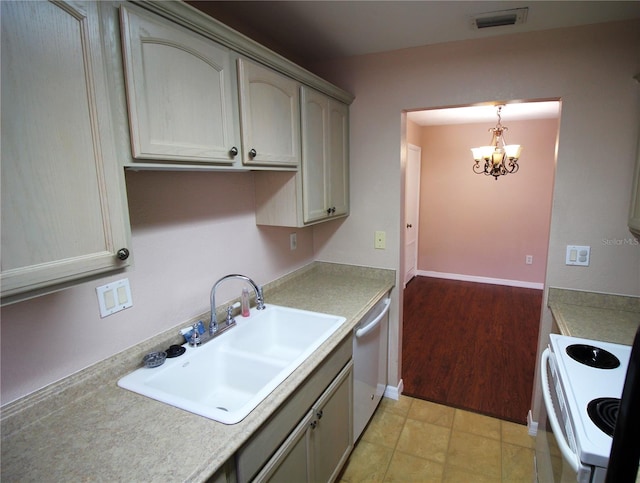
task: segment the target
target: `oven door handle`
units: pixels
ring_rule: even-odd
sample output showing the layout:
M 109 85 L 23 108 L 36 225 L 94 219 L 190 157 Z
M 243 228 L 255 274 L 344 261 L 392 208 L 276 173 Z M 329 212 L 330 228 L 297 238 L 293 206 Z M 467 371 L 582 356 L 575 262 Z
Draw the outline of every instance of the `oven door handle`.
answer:
M 542 392 L 548 418 L 557 442 L 559 448 L 562 454 L 573 470 L 578 473 L 580 466 L 577 455 L 572 451 L 566 440 L 552 402 L 550 393 L 551 389 L 547 372 L 547 368 L 550 350 L 546 348 L 541 357 L 541 362 L 540 371 L 542 383 Z

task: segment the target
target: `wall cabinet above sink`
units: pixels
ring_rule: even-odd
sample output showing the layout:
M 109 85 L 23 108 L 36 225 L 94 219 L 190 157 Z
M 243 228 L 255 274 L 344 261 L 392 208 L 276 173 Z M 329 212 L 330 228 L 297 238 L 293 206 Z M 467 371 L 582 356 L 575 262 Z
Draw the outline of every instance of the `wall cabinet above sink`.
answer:
M 350 96 L 293 64 L 283 62 L 282 58 L 243 37 L 212 19 L 194 13 L 194 9 L 182 11 L 172 2 L 137 2 L 145 9 L 126 3 L 120 7 L 123 62 L 131 143 L 132 158 L 124 164 L 132 169 L 216 170 L 298 170 L 301 157 L 300 86 L 306 81 L 351 102 Z
M 121 14 L 122 45 L 132 152 L 135 163 L 148 161 L 193 164 L 207 164 L 228 167 L 241 167 L 240 129 L 234 53 L 229 49 L 151 13 L 122 6 Z

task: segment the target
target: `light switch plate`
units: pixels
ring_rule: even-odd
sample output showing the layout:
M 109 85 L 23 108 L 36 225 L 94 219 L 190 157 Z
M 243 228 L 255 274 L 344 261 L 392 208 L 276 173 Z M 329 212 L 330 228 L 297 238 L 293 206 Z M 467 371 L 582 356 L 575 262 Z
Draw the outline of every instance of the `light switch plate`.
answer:
M 590 262 L 590 246 L 585 246 L 567 245 L 566 250 L 566 255 L 565 264 L 573 266 L 589 266 Z
M 125 278 L 96 288 L 100 311 L 101 318 L 104 318 L 108 316 L 132 306 L 132 299 L 130 285 L 128 279 Z

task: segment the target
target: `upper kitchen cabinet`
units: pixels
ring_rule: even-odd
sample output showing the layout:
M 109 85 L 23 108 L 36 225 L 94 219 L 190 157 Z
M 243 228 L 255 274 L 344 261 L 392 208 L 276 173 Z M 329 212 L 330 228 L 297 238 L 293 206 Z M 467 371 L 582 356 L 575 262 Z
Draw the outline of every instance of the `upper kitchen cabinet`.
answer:
M 120 10 L 122 42 L 131 142 L 134 161 L 128 165 L 137 167 L 154 166 L 148 160 L 155 161 L 155 167 L 212 165 L 230 168 L 241 166 L 241 151 L 238 101 L 236 84 L 235 55 L 231 50 L 196 33 L 148 12 L 123 6 Z
M 347 215 L 349 207 L 348 116 L 347 106 L 307 87 L 302 87 L 302 128 L 303 150 L 303 167 L 302 174 L 304 223 L 310 223 L 329 218 Z
M 295 169 L 299 166 L 300 156 L 300 118 L 299 83 L 294 80 L 260 64 L 241 58 L 238 62 L 239 90 L 241 117 L 242 143 L 244 148 L 243 165 L 251 167 L 271 166 Z
M 256 218 L 258 224 L 265 225 L 300 227 L 349 215 L 349 151 L 348 106 L 313 89 L 303 86 L 301 90 L 302 158 L 301 170 L 297 173 L 256 173 L 255 183 L 256 189 Z
M 640 237 L 640 135 L 639 137 L 636 158 L 636 162 L 632 188 L 632 194 L 628 225 L 631 232 Z
M 47 292 L 124 267 L 129 263 L 129 228 L 122 168 L 116 156 L 106 79 L 97 2 L 16 2 L 1 3 L 1 91 L 2 223 L 1 246 L 2 251 L 1 276 L 2 304 L 9 303 Z

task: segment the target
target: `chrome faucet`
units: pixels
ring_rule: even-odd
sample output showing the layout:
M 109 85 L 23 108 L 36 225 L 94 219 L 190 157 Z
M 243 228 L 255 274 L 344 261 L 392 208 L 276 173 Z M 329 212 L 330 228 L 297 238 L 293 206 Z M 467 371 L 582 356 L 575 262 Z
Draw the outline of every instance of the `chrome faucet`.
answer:
M 218 324 L 216 314 L 215 294 L 218 287 L 224 281 L 231 279 L 237 279 L 244 280 L 252 286 L 256 296 L 256 306 L 257 310 L 261 310 L 265 309 L 262 287 L 259 287 L 253 280 L 246 276 L 238 274 L 230 274 L 221 278 L 213 285 L 210 296 L 211 308 L 211 314 L 209 328 L 209 334 L 212 335 L 218 331 Z

